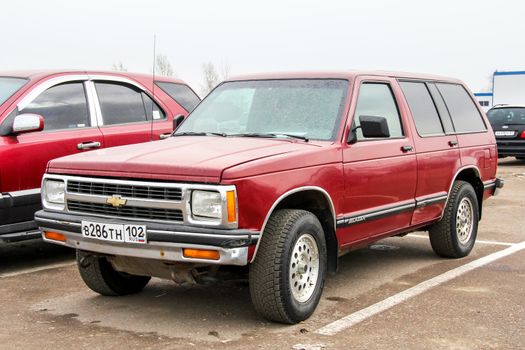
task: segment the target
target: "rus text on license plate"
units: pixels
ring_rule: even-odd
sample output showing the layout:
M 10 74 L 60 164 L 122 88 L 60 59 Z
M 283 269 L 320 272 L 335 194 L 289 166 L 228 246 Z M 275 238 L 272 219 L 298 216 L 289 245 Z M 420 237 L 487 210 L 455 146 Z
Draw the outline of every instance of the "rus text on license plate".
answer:
M 140 225 L 114 224 L 93 222 L 89 221 L 82 221 L 81 228 L 83 237 L 106 241 L 121 242 L 145 244 L 147 240 L 146 226 Z

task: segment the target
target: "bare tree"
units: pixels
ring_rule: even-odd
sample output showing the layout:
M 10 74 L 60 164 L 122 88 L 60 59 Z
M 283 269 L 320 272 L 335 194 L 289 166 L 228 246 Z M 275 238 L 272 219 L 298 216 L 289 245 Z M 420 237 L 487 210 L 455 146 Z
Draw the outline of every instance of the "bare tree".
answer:
M 203 81 L 201 88 L 202 94 L 206 95 L 221 82 L 229 78 L 230 72 L 230 65 L 227 63 L 223 63 L 218 70 L 212 62 L 207 62 L 202 65 Z
M 169 60 L 165 54 L 157 54 L 155 60 L 155 74 L 165 76 L 175 76 L 174 71 L 171 64 Z
M 112 68 L 112 70 L 116 71 L 127 72 L 127 68 L 123 65 L 122 61 L 117 61 L 119 62 L 113 63 Z

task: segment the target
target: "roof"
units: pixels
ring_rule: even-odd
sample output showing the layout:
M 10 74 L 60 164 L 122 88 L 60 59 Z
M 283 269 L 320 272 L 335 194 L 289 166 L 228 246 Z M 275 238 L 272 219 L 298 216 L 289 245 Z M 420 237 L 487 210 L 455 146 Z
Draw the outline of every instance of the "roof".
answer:
M 288 79 L 342 79 L 351 80 L 359 76 L 369 76 L 401 78 L 416 79 L 428 80 L 445 81 L 458 83 L 462 83 L 460 80 L 453 78 L 436 75 L 403 72 L 383 71 L 368 71 L 353 70 L 349 71 L 327 71 L 305 72 L 284 72 L 264 73 L 236 76 L 228 79 L 227 81 L 250 80 Z
M 152 74 L 148 74 L 128 72 L 115 71 L 93 70 L 66 70 L 26 70 L 4 71 L 0 71 L 0 76 L 7 77 L 17 77 L 31 79 L 40 79 L 51 75 L 72 74 L 100 74 L 118 76 L 132 78 L 142 80 L 152 80 Z M 185 84 L 185 82 L 177 78 L 161 76 L 155 76 L 155 81 L 167 81 Z
M 503 104 L 499 104 L 494 106 L 490 109 L 494 109 L 511 108 L 525 108 L 525 105 L 511 105 Z

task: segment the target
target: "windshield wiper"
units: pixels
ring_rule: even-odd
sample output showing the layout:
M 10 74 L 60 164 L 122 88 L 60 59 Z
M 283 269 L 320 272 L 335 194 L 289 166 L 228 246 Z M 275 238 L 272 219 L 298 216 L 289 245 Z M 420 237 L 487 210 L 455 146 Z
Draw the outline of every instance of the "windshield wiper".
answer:
M 225 137 L 228 135 L 224 133 L 212 132 L 178 132 L 180 133 L 176 133 L 172 134 L 173 137 L 180 136 L 209 136 L 211 135 L 216 136 Z
M 284 137 L 300 139 L 306 141 L 304 142 L 308 142 L 309 139 L 307 137 L 298 135 L 282 133 L 242 133 L 238 134 L 231 134 L 227 136 L 249 137 L 271 138 L 278 138 L 284 136 Z

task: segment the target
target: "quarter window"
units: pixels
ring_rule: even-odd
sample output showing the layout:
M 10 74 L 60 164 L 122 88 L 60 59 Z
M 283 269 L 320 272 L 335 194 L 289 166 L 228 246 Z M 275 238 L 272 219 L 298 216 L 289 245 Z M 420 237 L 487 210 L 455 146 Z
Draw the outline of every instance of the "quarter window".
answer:
M 353 122 L 355 127 L 360 126 L 359 117 L 362 116 L 376 116 L 386 118 L 391 138 L 402 137 L 403 133 L 399 112 L 392 92 L 388 84 L 380 83 L 365 83 L 361 85 Z M 361 140 L 365 139 L 360 128 L 356 130 L 357 139 Z
M 48 131 L 53 130 L 81 128 L 90 126 L 89 113 L 83 83 L 81 82 L 67 83 L 54 86 L 48 89 L 41 94 L 20 112 L 23 113 L 32 113 L 40 115 L 44 118 L 44 130 Z
M 158 120 L 165 119 L 166 115 L 156 102 L 153 101 L 146 93 L 142 92 L 142 96 L 147 117 L 148 120 Z
M 104 123 L 104 125 L 111 125 L 138 122 L 144 122 L 147 120 L 144 103 L 142 97 L 142 93 L 139 89 L 126 85 L 113 83 L 97 82 L 95 84 Z
M 421 136 L 436 135 L 443 135 L 444 133 L 442 125 L 436 108 L 425 83 L 419 82 L 399 82 L 407 101 L 418 132 Z
M 461 85 L 444 83 L 438 83 L 437 86 L 446 104 L 451 116 L 456 132 L 476 132 L 485 131 L 486 128 L 481 116 L 474 102 L 465 89 Z

